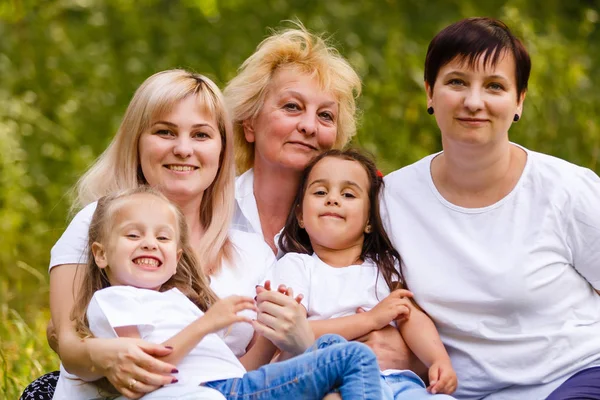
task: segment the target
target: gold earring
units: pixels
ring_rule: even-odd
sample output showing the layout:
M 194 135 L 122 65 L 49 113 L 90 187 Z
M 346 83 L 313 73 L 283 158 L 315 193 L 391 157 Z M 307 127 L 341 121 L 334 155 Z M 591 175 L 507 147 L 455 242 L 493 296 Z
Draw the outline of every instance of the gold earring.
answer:
M 304 229 L 304 225 L 303 220 L 299 220 L 298 223 L 299 223 L 299 227 L 303 229 Z
M 369 223 L 365 228 L 365 233 L 369 234 L 370 233 L 372 232 L 372 227 Z

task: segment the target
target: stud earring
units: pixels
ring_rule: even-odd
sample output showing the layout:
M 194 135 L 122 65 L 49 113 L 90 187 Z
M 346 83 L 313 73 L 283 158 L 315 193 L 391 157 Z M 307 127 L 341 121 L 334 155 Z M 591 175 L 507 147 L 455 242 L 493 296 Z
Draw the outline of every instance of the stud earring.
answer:
M 304 229 L 304 225 L 303 220 L 299 220 L 298 223 L 300 228 Z
M 365 232 L 366 234 L 370 234 L 372 231 L 372 227 L 370 224 L 365 227 Z
M 428 107 L 427 109 L 427 113 L 430 115 L 433 115 L 434 114 L 434 110 L 433 107 Z
M 515 114 L 513 118 L 513 119 L 514 122 L 518 122 L 520 120 L 520 116 L 517 114 Z

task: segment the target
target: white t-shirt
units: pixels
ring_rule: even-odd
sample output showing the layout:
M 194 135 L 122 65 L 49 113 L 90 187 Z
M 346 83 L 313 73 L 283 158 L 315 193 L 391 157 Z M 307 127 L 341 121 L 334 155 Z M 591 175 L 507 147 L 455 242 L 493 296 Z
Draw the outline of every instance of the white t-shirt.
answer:
M 355 314 L 357 308 L 361 307 L 368 311 L 389 295 L 390 291 L 383 277 L 378 272 L 377 266 L 370 260 L 366 260 L 363 264 L 344 267 L 340 268 L 332 267 L 325 263 L 315 254 L 311 255 L 295 253 L 288 253 L 277 262 L 276 266 L 272 271 L 272 279 L 276 286 L 282 284 L 292 287 L 295 293 L 304 295 L 302 305 L 306 308 L 308 319 L 315 320 L 322 320 L 342 317 Z
M 154 343 L 162 343 L 175 335 L 203 315 L 202 311 L 177 289 L 161 292 L 125 286 L 114 286 L 99 291 L 94 294 L 87 311 L 87 316 L 90 328 L 94 336 L 102 338 L 118 338 L 114 328 L 125 326 L 137 326 L 142 339 Z M 247 372 L 222 339 L 223 332 L 218 333 L 206 335 L 194 349 L 178 363 L 177 383 L 163 386 L 144 398 L 161 398 L 165 396 L 176 396 L 190 391 L 191 387 L 197 387 L 200 383 L 243 376 Z M 98 396 L 97 390 L 93 384 L 69 379 L 61 374 L 54 399 L 89 399 L 90 394 Z
M 273 266 L 276 260 L 270 248 L 260 236 L 250 233 L 231 230 L 229 235 L 235 249 L 234 260 L 223 265 L 219 273 L 211 277 L 211 287 L 220 298 L 232 295 L 242 295 L 252 297 L 256 296 L 255 285 L 263 284 L 268 270 Z M 95 201 L 82 209 L 73 219 L 61 237 L 54 246 L 51 251 L 50 269 L 56 265 L 69 264 L 80 264 L 87 263 L 87 246 L 89 226 L 97 204 Z M 232 350 L 239 357 L 246 353 L 246 348 L 253 336 L 253 328 L 247 324 L 235 324 L 225 340 Z M 255 318 L 255 312 L 247 310 L 243 312 L 251 318 Z
M 253 169 L 249 169 L 241 175 L 236 178 L 235 183 L 235 196 L 236 202 L 233 221 L 232 228 L 238 230 L 257 234 L 264 239 L 260 218 L 254 193 L 254 176 Z M 278 250 L 277 258 L 281 258 L 284 254 L 278 246 L 281 231 L 274 236 L 274 242 Z
M 386 176 L 382 208 L 384 224 L 393 244 L 402 256 L 404 278 L 417 303 L 433 318 L 458 374 L 457 397 L 463 399 L 543 399 L 570 376 L 584 368 L 600 364 L 600 299 L 591 286 L 600 289 L 600 179 L 591 171 L 550 156 L 527 150 L 527 162 L 521 178 L 511 193 L 493 205 L 482 208 L 464 208 L 451 204 L 440 195 L 431 178 L 430 164 L 435 154 Z

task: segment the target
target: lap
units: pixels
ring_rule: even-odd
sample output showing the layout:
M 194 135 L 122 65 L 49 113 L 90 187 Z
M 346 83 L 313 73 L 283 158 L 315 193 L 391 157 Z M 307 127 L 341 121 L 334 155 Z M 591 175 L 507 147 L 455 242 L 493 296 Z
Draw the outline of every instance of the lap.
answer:
M 580 371 L 572 376 L 548 396 L 547 400 L 593 400 L 600 399 L 600 367 L 593 367 Z

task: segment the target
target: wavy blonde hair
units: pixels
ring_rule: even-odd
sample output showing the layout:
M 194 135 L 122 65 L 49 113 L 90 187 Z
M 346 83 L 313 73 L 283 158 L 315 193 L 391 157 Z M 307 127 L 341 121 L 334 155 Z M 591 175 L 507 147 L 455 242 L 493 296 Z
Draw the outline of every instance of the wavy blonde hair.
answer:
M 100 198 L 89 227 L 87 252 L 88 260 L 80 288 L 77 292 L 76 300 L 71 313 L 71 318 L 75 323 L 77 333 L 83 338 L 92 337 L 86 314 L 88 306 L 95 292 L 111 285 L 104 272 L 96 263 L 92 250 L 93 243 L 97 242 L 107 247 L 113 227 L 115 213 L 126 205 L 137 200 L 133 196 L 141 194 L 148 194 L 165 203 L 170 207 L 176 218 L 176 233 L 177 247 L 183 251 L 176 268 L 175 274 L 159 288 L 161 292 L 174 288 L 178 289 L 203 311 L 216 301 L 217 297 L 210 287 L 210 281 L 202 272 L 198 265 L 198 261 L 190 245 L 187 224 L 183 215 L 162 193 L 147 186 L 140 186 L 133 189 L 122 191 Z
M 232 245 L 228 237 L 228 229 L 233 216 L 235 167 L 234 162 L 232 125 L 223 96 L 216 84 L 204 76 L 183 70 L 167 70 L 152 75 L 137 89 L 126 111 L 118 131 L 106 150 L 76 184 L 76 200 L 73 207 L 80 208 L 113 192 L 136 188 L 147 183 L 141 169 L 138 151 L 139 139 L 142 133 L 148 129 L 153 119 L 169 112 L 177 103 L 190 96 L 197 96 L 201 112 L 214 116 L 221 136 L 222 144 L 219 169 L 212 185 L 205 190 L 200 207 L 199 220 L 205 231 L 198 247 L 194 250 L 203 257 L 201 265 L 207 265 L 210 271 L 217 271 L 225 260 L 232 256 Z
M 342 149 L 356 133 L 356 100 L 361 92 L 361 79 L 345 58 L 321 36 L 310 33 L 301 23 L 296 22 L 297 28 L 277 31 L 260 43 L 255 51 L 241 66 L 236 77 L 232 79 L 223 91 L 233 119 L 237 173 L 242 173 L 252 167 L 254 160 L 254 144 L 246 141 L 243 126 L 244 121 L 256 117 L 264 103 L 273 76 L 280 68 L 290 68 L 298 72 L 316 77 L 321 89 L 333 93 L 338 101 L 339 110 L 338 127 L 334 148 Z

